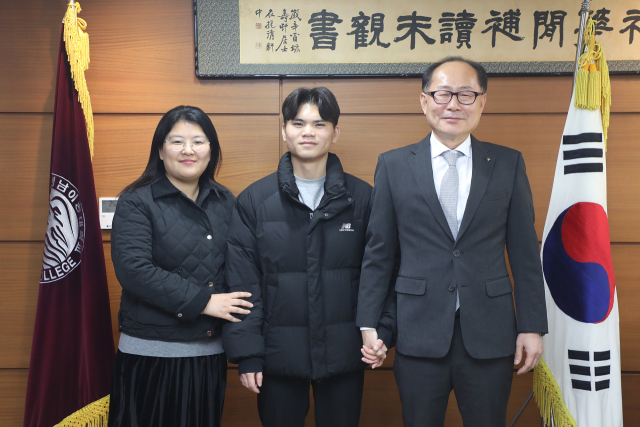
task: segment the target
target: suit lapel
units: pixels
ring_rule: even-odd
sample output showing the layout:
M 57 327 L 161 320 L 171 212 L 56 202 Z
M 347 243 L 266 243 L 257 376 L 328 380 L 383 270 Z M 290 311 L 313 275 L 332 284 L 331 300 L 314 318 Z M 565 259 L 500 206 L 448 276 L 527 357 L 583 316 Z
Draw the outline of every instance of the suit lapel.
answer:
M 430 209 L 445 232 L 453 242 L 454 239 L 450 229 L 440 203 L 438 199 L 433 178 L 433 174 L 430 144 L 430 134 L 418 144 L 413 151 L 413 156 L 409 158 L 409 163 L 415 178 L 418 184 L 418 188 Z
M 472 162 L 472 178 L 469 195 L 461 223 L 457 238 L 460 239 L 468 227 L 476 212 L 486 190 L 493 167 L 496 159 L 488 153 L 492 150 L 487 144 L 471 136 Z

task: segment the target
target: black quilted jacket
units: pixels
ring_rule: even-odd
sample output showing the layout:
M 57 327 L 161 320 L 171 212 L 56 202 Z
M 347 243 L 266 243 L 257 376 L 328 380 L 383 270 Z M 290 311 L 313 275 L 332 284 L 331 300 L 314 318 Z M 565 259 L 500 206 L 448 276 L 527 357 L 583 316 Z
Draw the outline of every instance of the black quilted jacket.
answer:
M 220 335 L 223 320 L 201 314 L 213 293 L 223 292 L 224 286 L 224 271 L 227 232 L 235 199 L 232 193 L 225 189 L 218 196 L 208 184 L 201 188 L 197 203 L 185 196 L 165 177 L 159 181 L 120 196 L 114 218 L 111 239 L 111 253 L 116 275 L 123 289 L 118 317 L 120 330 L 129 335 L 142 338 L 169 341 L 190 341 L 210 339 Z
M 332 375 L 363 369 L 366 365 L 361 361 L 361 333 L 355 322 L 360 271 L 365 243 L 365 233 L 370 213 L 371 185 L 344 172 L 337 156 L 329 154 L 324 196 L 314 212 L 299 201 L 289 152 L 282 157 L 277 172 L 257 181 L 239 195 L 230 227 L 226 275 L 230 291 L 247 291 L 252 293 L 250 300 L 254 305 L 249 315 L 241 316 L 242 322 L 224 324 L 223 343 L 228 359 L 239 364 L 239 373 L 256 372 L 318 380 Z

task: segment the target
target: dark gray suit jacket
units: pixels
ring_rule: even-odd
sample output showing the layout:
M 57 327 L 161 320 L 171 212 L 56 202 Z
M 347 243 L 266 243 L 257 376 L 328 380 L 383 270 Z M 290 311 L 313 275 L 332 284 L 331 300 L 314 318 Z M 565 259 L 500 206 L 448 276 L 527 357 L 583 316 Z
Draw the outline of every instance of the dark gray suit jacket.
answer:
M 438 199 L 433 178 L 429 135 L 419 143 L 381 154 L 378 161 L 372 198 L 372 211 L 367 232 L 367 241 L 360 281 L 357 326 L 376 328 L 388 294 L 397 293 L 396 325 L 397 329 L 397 350 L 404 355 L 435 358 L 444 357 L 449 350 L 454 328 L 456 295 L 455 289 L 459 289 L 461 329 L 465 346 L 472 357 L 482 359 L 502 357 L 514 354 L 517 334 L 521 332 L 547 332 L 547 319 L 538 241 L 534 225 L 534 211 L 531 191 L 521 153 L 513 149 L 480 141 L 471 136 L 472 158 L 472 179 L 469 197 L 456 241 L 453 237 Z M 397 280 L 391 284 L 395 255 L 399 244 L 401 262 Z M 505 243 L 515 284 L 514 294 L 505 259 Z M 513 294 L 517 309 L 517 322 L 515 311 Z

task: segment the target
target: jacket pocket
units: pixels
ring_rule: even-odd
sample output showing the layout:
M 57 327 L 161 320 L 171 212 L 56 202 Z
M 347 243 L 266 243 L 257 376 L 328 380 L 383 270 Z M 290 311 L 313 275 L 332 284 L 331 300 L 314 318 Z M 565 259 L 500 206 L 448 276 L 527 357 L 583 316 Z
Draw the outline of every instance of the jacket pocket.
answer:
M 512 285 L 509 276 L 507 276 L 502 278 L 491 280 L 485 282 L 487 295 L 490 297 L 495 297 L 511 293 L 512 291 Z
M 482 199 L 481 201 L 483 202 L 487 201 L 498 200 L 506 198 L 509 194 L 508 191 L 502 191 L 500 192 L 486 193 Z
M 396 292 L 404 294 L 420 296 L 426 294 L 426 287 L 427 279 L 419 278 L 414 278 L 402 276 L 398 276 L 395 286 Z

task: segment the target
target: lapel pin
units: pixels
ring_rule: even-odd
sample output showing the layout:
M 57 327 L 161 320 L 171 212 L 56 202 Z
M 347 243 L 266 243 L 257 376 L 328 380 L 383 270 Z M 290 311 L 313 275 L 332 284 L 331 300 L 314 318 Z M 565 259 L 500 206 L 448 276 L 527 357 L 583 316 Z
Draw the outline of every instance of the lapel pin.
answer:
M 488 161 L 492 160 L 488 157 L 485 159 Z

